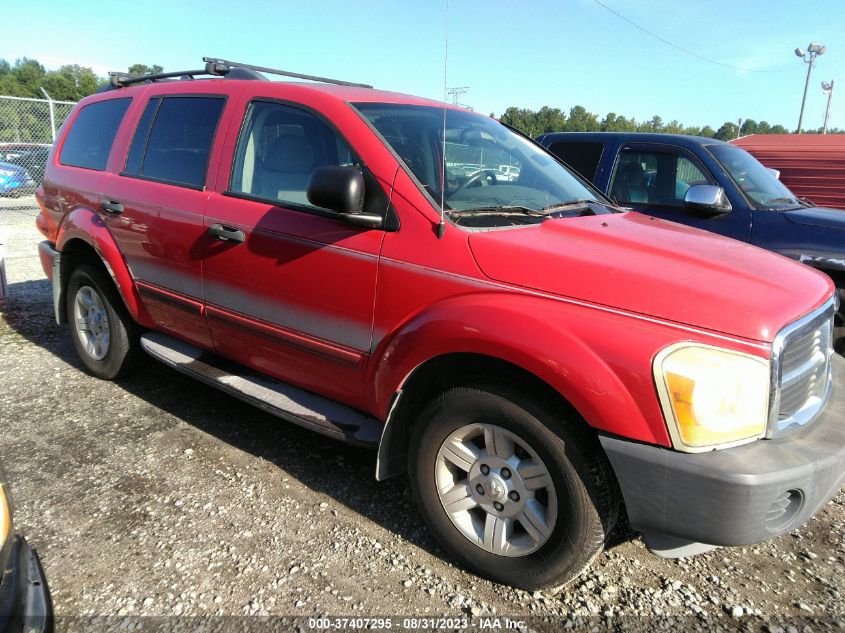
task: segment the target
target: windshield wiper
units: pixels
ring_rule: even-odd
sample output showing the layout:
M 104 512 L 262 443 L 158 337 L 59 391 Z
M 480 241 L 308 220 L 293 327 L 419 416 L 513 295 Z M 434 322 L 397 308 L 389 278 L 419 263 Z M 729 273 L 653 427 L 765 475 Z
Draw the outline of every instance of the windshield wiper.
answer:
M 553 212 L 575 208 L 581 208 L 587 206 L 592 203 L 599 203 L 599 201 L 592 199 L 582 199 L 580 200 L 575 200 L 549 205 L 540 209 L 544 212 Z
M 610 204 L 596 199 L 583 199 L 581 200 L 575 200 L 562 203 L 558 203 L 550 205 L 541 209 L 542 212 L 549 214 L 563 215 L 567 212 L 578 212 L 578 215 L 582 215 L 584 211 L 588 211 L 595 215 L 599 214 L 591 205 L 597 205 L 612 210 L 618 209 Z
M 793 204 L 800 204 L 803 202 L 798 198 L 794 197 L 790 197 L 783 197 L 773 198 L 767 200 L 766 204 L 780 203 Z
M 518 215 L 534 217 L 545 217 L 549 214 L 541 210 L 536 210 L 526 207 L 511 205 L 497 205 L 499 206 L 480 207 L 462 210 L 453 209 L 445 211 L 450 217 L 454 218 L 484 216 L 498 216 Z

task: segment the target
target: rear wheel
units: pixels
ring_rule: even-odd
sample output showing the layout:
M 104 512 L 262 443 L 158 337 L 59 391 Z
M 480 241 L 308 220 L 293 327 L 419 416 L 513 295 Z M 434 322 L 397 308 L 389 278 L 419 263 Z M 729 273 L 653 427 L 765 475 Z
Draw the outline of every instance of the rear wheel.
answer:
M 412 490 L 426 522 L 448 553 L 463 565 L 487 578 L 525 589 L 558 588 L 578 576 L 601 551 L 619 508 L 610 468 L 595 439 L 575 421 L 564 421 L 547 406 L 536 405 L 536 400 L 503 385 L 487 384 L 449 390 L 425 409 L 411 441 L 418 449 L 409 455 Z
M 114 379 L 132 372 L 139 348 L 137 329 L 111 281 L 100 268 L 88 264 L 84 264 L 73 270 L 68 283 L 66 305 L 67 317 L 75 349 L 86 369 L 94 376 L 105 379 Z

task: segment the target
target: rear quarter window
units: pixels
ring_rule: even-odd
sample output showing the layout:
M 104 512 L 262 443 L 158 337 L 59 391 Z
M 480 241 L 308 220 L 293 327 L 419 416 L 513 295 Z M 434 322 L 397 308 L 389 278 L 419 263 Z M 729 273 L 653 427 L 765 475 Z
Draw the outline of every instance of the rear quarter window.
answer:
M 550 145 L 549 150 L 589 182 L 593 182 L 595 178 L 604 147 L 602 143 L 596 142 L 572 141 L 562 141 Z
M 62 145 L 59 162 L 64 165 L 79 167 L 101 171 L 105 169 L 113 142 L 120 124 L 132 98 L 122 98 L 102 101 L 85 106 L 74 119 Z

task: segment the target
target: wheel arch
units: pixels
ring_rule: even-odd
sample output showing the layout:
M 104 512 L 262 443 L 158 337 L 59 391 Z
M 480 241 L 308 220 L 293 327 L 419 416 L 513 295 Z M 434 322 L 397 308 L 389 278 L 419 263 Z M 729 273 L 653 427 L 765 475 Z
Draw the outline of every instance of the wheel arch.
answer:
M 453 352 L 439 355 L 428 359 L 413 369 L 403 382 L 400 390 L 396 392 L 378 449 L 376 478 L 380 481 L 406 472 L 408 444 L 417 416 L 431 399 L 450 387 L 467 382 L 466 373 L 472 374 L 472 381 L 489 380 L 506 381 L 511 384 L 517 384 L 564 412 L 575 415 L 578 420 L 583 419 L 571 404 L 552 386 L 531 372 L 511 362 L 481 353 Z
M 107 226 L 101 217 L 88 209 L 78 208 L 70 213 L 64 218 L 57 237 L 56 248 L 61 254 L 60 277 L 61 284 L 60 307 L 64 308 L 68 280 L 74 268 L 84 262 L 89 262 L 102 268 L 108 274 L 131 317 L 137 322 L 148 327 L 152 324 L 152 320 L 144 307 L 127 265 Z M 62 320 L 66 318 L 63 308 L 60 313 Z

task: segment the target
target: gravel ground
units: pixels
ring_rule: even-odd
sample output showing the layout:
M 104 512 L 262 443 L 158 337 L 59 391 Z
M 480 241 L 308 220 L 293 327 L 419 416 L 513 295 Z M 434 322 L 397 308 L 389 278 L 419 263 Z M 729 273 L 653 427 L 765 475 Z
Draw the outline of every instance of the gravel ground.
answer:
M 800 631 L 845 628 L 845 601 L 841 595 L 845 562 L 845 496 L 842 492 L 805 528 L 756 547 L 717 550 L 694 558 L 669 561 L 650 556 L 638 538 L 622 530 L 585 575 L 557 595 L 525 592 L 487 582 L 451 565 L 428 534 L 413 506 L 404 477 L 378 484 L 374 479 L 375 454 L 352 448 L 278 420 L 149 360 L 135 377 L 114 383 L 100 381 L 81 371 L 67 332 L 53 323 L 50 289 L 37 260 L 33 202 L 0 200 L 0 235 L 5 235 L 7 274 L 11 293 L 0 308 L 0 455 L 15 488 L 16 528 L 39 549 L 51 588 L 60 630 L 161 626 L 165 628 L 229 627 L 286 630 L 296 623 L 274 617 L 299 618 L 299 630 L 309 630 L 308 616 L 393 617 L 392 628 L 401 628 L 403 616 L 456 616 L 471 619 L 470 627 L 482 627 L 484 615 L 519 620 L 530 630 L 589 627 L 594 629 L 689 628 Z

